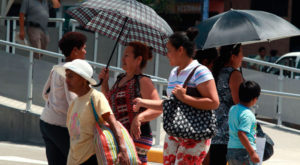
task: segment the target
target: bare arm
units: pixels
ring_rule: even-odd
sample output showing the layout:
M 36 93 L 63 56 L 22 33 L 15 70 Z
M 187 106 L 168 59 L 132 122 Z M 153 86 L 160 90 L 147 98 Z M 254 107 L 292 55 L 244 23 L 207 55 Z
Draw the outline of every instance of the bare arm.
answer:
M 131 134 L 134 138 L 139 139 L 140 137 L 141 131 L 140 129 L 141 123 L 150 121 L 158 117 L 162 112 L 163 111 L 159 111 L 151 109 L 150 110 L 149 108 L 144 111 L 138 114 L 132 121 L 130 130 Z M 140 88 L 141 94 L 143 98 L 148 99 L 149 102 L 160 101 L 161 101 L 158 94 L 157 90 L 155 89 L 153 84 L 151 80 L 149 78 L 145 77 L 144 77 L 140 79 Z
M 19 35 L 20 39 L 24 40 L 25 36 L 24 23 L 24 13 L 20 13 L 19 16 L 19 22 L 20 30 Z
M 176 86 L 172 92 L 178 99 L 184 103 L 196 108 L 200 109 L 207 110 L 217 109 L 219 105 L 219 99 L 216 87 L 215 82 L 214 80 L 209 80 L 207 81 L 202 83 L 197 86 L 197 90 L 198 90 L 202 97 L 196 97 L 190 96 L 186 94 L 186 90 L 180 86 Z
M 252 162 L 256 163 L 260 162 L 259 158 L 256 152 L 252 147 L 247 137 L 245 132 L 241 131 L 238 131 L 238 136 L 241 142 L 246 149 L 250 156 Z
M 239 88 L 240 84 L 244 81 L 242 76 L 241 72 L 237 71 L 233 71 L 230 77 L 229 82 L 230 89 L 234 104 L 240 103 L 239 102 Z
M 151 79 L 150 79 L 146 77 L 142 77 L 144 78 L 140 79 L 140 89 L 142 97 L 143 98 L 153 100 L 160 100 L 159 95 L 152 82 Z M 141 122 L 145 122 L 150 121 L 154 119 L 159 116 L 162 112 L 162 111 L 153 110 L 149 109 L 147 109 L 147 110 L 139 114 L 138 116 L 142 119 Z
M 101 91 L 104 95 L 108 95 L 107 94 L 109 90 L 108 79 L 109 81 L 109 70 L 107 69 L 102 69 L 98 76 L 98 77 L 100 81 L 102 78 Z
M 60 6 L 61 5 L 59 0 L 52 0 L 53 8 L 59 8 Z
M 163 104 L 162 106 L 163 100 L 155 100 L 145 99 L 137 98 L 133 101 L 137 104 L 134 107 L 134 111 L 137 111 L 135 112 L 140 111 L 138 110 L 142 107 L 151 109 L 155 110 L 159 110 L 162 111 L 163 109 Z
M 119 146 L 118 160 L 120 164 L 130 164 L 124 140 L 120 127 L 115 118 L 113 114 L 107 113 L 106 113 L 102 115 L 102 117 L 110 126 L 114 134 L 116 139 Z

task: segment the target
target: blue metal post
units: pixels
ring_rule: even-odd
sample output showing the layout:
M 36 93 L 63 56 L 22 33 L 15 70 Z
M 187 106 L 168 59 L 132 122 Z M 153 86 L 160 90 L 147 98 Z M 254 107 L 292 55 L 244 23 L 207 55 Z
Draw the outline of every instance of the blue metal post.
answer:
M 202 17 L 202 21 L 207 19 L 209 16 L 209 0 L 203 0 L 203 10 Z

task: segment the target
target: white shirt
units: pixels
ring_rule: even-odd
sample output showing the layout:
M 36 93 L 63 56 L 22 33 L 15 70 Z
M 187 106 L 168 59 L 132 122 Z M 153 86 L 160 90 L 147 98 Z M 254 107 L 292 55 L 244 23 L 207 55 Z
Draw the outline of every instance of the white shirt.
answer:
M 70 103 L 78 96 L 74 93 L 68 91 L 67 85 L 65 81 L 65 79 L 52 69 L 43 90 L 43 94 L 42 95 L 45 101 L 45 106 L 42 114 L 41 115 L 40 119 L 47 123 L 63 127 L 66 127 L 66 123 L 67 113 Z M 47 91 L 49 88 L 50 86 L 50 91 L 48 94 Z M 62 65 L 65 63 L 62 63 L 58 65 Z
M 170 96 L 172 91 L 176 85 L 181 85 L 182 87 L 184 83 L 189 74 L 190 74 L 195 67 L 199 65 L 199 67 L 195 70 L 194 74 L 191 78 L 187 84 L 188 87 L 196 87 L 200 84 L 209 80 L 210 80 L 214 79 L 212 74 L 209 69 L 205 66 L 200 64 L 197 60 L 193 60 L 193 62 L 191 63 L 177 74 L 178 70 L 178 67 L 173 68 L 170 74 L 168 84 L 167 91 L 167 95 Z

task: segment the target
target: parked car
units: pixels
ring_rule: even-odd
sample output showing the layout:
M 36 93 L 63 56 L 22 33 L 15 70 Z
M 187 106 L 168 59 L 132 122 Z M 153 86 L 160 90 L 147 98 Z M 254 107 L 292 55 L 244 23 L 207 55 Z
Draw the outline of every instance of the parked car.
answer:
M 300 69 L 300 52 L 293 52 L 285 54 L 276 60 L 275 64 L 283 65 Z M 284 70 L 283 72 L 284 76 L 297 79 L 300 79 L 300 73 L 292 73 L 289 71 Z M 274 74 L 279 75 L 280 71 L 278 68 L 269 67 L 266 72 Z

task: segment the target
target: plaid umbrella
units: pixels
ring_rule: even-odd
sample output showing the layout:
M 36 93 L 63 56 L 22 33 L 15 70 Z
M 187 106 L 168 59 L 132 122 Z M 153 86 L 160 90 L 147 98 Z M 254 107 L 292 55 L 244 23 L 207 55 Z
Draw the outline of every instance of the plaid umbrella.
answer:
M 132 41 L 140 41 L 152 47 L 154 52 L 164 55 L 166 54 L 166 49 L 165 45 L 169 37 L 173 32 L 169 25 L 151 8 L 145 5 L 134 0 L 87 0 L 78 7 L 72 9 L 67 12 L 78 21 L 83 27 L 92 31 L 95 31 L 114 40 L 116 40 L 120 42 L 124 45 Z

